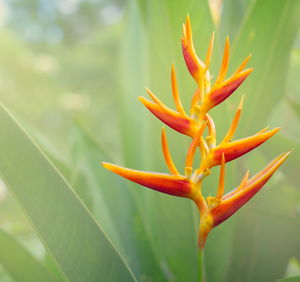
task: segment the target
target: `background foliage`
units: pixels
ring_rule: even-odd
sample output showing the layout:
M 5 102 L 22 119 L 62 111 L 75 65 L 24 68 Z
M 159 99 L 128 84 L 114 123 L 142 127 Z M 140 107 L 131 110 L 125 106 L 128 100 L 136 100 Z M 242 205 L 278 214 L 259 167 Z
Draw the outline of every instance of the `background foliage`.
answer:
M 0 281 L 98 281 L 186 281 L 197 281 L 197 264 L 196 245 L 198 220 L 195 208 L 188 200 L 175 198 L 144 189 L 110 174 L 99 165 L 101 161 L 111 161 L 134 168 L 165 172 L 160 146 L 160 122 L 154 119 L 136 98 L 144 94 L 144 86 L 150 87 L 166 104 L 171 105 L 170 70 L 171 62 L 175 62 L 181 95 L 186 108 L 196 87 L 185 67 L 180 47 L 181 26 L 188 12 L 191 17 L 198 54 L 204 55 L 212 32 L 216 31 L 216 45 L 213 61 L 213 73 L 217 74 L 226 34 L 230 35 L 232 50 L 230 69 L 234 70 L 246 55 L 253 53 L 250 64 L 255 70 L 239 90 L 221 106 L 212 111 L 220 139 L 228 127 L 241 94 L 245 94 L 245 106 L 236 138 L 250 135 L 268 125 L 283 127 L 279 134 L 256 151 L 229 165 L 226 187 L 229 191 L 238 183 L 247 168 L 254 174 L 276 155 L 291 148 L 295 149 L 288 161 L 258 195 L 237 214 L 213 231 L 207 242 L 205 257 L 207 281 L 273 281 L 281 278 L 300 275 L 300 192 L 298 182 L 300 155 L 300 45 L 299 28 L 300 0 L 234 0 L 220 1 L 192 0 L 186 1 L 108 0 L 96 1 L 66 0 L 60 1 L 38 0 L 0 1 L 1 40 L 0 59 L 0 180 Z M 179 169 L 183 161 L 189 141 L 168 129 L 171 150 Z M 216 177 L 206 182 L 206 194 L 214 193 Z

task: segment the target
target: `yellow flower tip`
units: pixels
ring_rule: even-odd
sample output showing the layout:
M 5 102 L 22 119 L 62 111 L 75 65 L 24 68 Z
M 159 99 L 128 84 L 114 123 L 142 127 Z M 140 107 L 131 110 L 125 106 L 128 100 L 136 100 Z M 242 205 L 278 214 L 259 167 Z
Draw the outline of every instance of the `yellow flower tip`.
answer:
M 240 72 L 240 73 L 244 73 L 243 74 L 248 76 L 252 71 L 253 73 L 254 68 L 252 67 L 247 69 L 246 69 Z
M 250 172 L 248 169 L 244 176 L 240 184 L 236 190 L 237 192 L 243 189 L 244 189 L 247 184 L 249 177 Z
M 191 41 L 192 33 L 191 23 L 189 14 L 187 14 L 185 26 L 186 26 L 186 32 L 187 38 L 190 42 Z
M 252 53 L 250 53 L 238 68 L 235 72 L 235 74 L 240 72 L 244 69 L 248 62 L 251 58 L 252 57 Z
M 179 175 L 179 173 L 175 165 L 174 164 L 170 154 L 167 141 L 166 132 L 164 127 L 162 127 L 162 133 L 161 138 L 163 154 L 165 159 L 165 161 L 171 173 L 175 175 Z
M 225 155 L 226 154 L 222 153 L 222 157 L 221 161 L 220 172 L 219 182 L 217 194 L 217 198 L 220 199 L 222 198 L 224 194 L 225 178 L 225 163 L 226 163 L 225 159 Z
M 213 31 L 209 46 L 206 57 L 205 63 L 206 67 L 206 71 L 208 70 L 210 65 L 212 53 L 213 51 L 214 41 L 215 35 L 215 31 Z
M 172 64 L 171 71 L 171 80 L 172 92 L 173 98 L 176 108 L 178 112 L 184 114 L 182 115 L 186 115 L 186 114 L 182 105 L 179 95 L 177 84 L 175 69 L 174 64 Z
M 241 181 L 238 187 L 225 195 L 222 199 L 223 200 L 225 200 L 233 195 L 237 193 L 243 189 L 249 184 L 248 179 L 249 181 L 249 176 L 250 172 L 248 169 Z
M 153 107 L 159 107 L 159 105 L 156 105 L 158 104 L 151 102 L 153 101 L 150 101 L 144 97 L 142 96 L 138 96 L 138 99 L 143 103 L 145 107 L 149 109 L 151 111 L 150 109 Z
M 187 153 L 185 167 L 192 167 L 194 157 L 196 149 L 199 144 L 199 142 L 204 130 L 207 125 L 208 122 L 206 121 L 207 122 L 203 123 L 194 137 L 192 142 L 189 148 Z
M 270 127 L 268 126 L 264 128 L 263 129 L 256 133 L 256 135 L 258 135 L 267 131 L 267 129 L 268 131 Z
M 281 130 L 281 127 L 275 127 L 274 129 L 269 131 L 272 137 L 274 135 Z
M 245 95 L 243 94 L 240 101 L 238 108 L 239 111 L 243 111 L 242 110 L 244 102 L 244 99 Z
M 154 102 L 159 105 L 162 106 L 164 106 L 162 102 L 158 99 L 156 95 L 154 95 L 154 94 L 150 89 L 146 87 L 145 89 L 146 91 Z
M 226 143 L 231 141 L 232 137 L 233 137 L 238 125 L 240 118 L 243 105 L 244 97 L 244 95 L 243 95 L 240 102 L 230 127 L 227 132 L 227 133 L 224 138 L 222 142 L 222 143 Z
M 291 149 L 290 151 L 283 153 L 278 156 L 272 161 L 262 170 L 250 179 L 248 180 L 247 185 L 251 185 L 257 181 L 257 180 L 261 178 L 273 169 L 274 169 L 275 165 L 275 164 L 279 164 L 279 166 L 284 162 L 291 152 Z
M 112 171 L 114 167 L 114 165 L 110 163 L 106 162 L 101 162 L 101 165 L 105 168 Z
M 218 84 L 222 82 L 225 78 L 228 70 L 229 61 L 230 49 L 230 43 L 229 36 L 227 35 L 225 44 L 224 51 L 221 68 L 218 76 L 216 80 L 216 84 Z

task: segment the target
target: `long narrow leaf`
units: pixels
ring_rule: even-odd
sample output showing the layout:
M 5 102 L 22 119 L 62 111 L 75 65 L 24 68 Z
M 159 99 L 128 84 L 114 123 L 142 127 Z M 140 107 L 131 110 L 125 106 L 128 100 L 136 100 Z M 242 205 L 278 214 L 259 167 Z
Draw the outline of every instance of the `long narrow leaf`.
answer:
M 0 148 L 0 173 L 1 177 L 19 201 L 32 224 L 48 250 L 52 254 L 66 279 L 70 281 L 135 281 L 134 277 L 129 269 L 109 240 L 96 223 L 88 211 L 65 180 L 6 110 L 1 105 L 0 110 Z

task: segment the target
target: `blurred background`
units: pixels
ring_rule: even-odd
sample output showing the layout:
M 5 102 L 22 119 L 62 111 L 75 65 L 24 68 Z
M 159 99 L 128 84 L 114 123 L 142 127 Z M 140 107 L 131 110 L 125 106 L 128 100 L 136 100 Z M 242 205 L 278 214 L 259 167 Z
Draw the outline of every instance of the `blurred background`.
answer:
M 298 176 L 300 169 L 300 25 L 300 0 L 230 0 L 192 1 L 166 0 L 162 1 L 138 0 L 0 0 L 0 99 L 68 180 L 131 266 L 139 281 L 196 281 L 197 269 L 195 245 L 198 220 L 194 207 L 189 201 L 159 194 L 126 182 L 107 172 L 100 165 L 100 161 L 112 161 L 132 168 L 166 172 L 160 148 L 160 122 L 150 115 L 136 97 L 145 95 L 144 86 L 148 87 L 168 105 L 172 107 L 170 80 L 171 63 L 175 62 L 181 95 L 186 110 L 196 86 L 186 69 L 181 52 L 180 40 L 182 25 L 188 12 L 191 18 L 198 55 L 204 58 L 212 31 L 216 30 L 216 44 L 213 57 L 212 73 L 216 76 L 220 63 L 226 35 L 230 36 L 232 49 L 229 74 L 233 71 L 250 52 L 254 54 L 248 65 L 255 69 L 239 90 L 226 102 L 211 112 L 216 122 L 219 141 L 228 128 L 241 94 L 245 95 L 244 110 L 236 138 L 242 138 L 253 134 L 266 126 L 282 126 L 280 133 L 257 150 L 228 165 L 226 185 L 228 191 L 237 185 L 247 169 L 254 174 L 279 153 L 294 148 L 292 155 L 261 192 L 234 216 L 211 233 L 207 243 L 205 262 L 208 281 L 270 281 L 300 273 L 300 192 Z M 0 179 L 0 231 L 15 239 L 34 257 L 55 272 L 55 266 L 13 195 Z M 189 142 L 188 138 L 167 130 L 172 155 L 178 167 L 183 170 L 184 158 Z M 0 260 L 0 281 L 14 281 L 13 271 Z M 217 168 L 206 184 L 205 194 L 214 194 L 218 176 Z M 119 212 L 127 214 L 120 219 Z

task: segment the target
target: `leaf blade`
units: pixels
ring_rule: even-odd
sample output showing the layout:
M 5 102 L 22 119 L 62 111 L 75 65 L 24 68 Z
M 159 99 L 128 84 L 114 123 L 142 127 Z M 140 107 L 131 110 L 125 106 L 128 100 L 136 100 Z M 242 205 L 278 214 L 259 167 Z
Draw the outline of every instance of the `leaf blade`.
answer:
M 16 239 L 11 236 L 6 232 L 0 229 L 0 250 L 1 248 L 0 257 L 0 262 L 15 281 L 20 282 L 22 281 L 26 282 L 39 281 L 52 282 L 61 281 L 54 276 L 47 268 L 27 251 Z
M 136 281 L 129 269 L 109 240 L 62 176 L 26 134 L 9 113 L 1 105 L 0 110 L 0 147 L 5 149 L 0 151 L 0 171 L 1 177 L 19 201 L 31 222 L 48 250 L 55 259 L 66 279 L 70 281 L 98 281 L 102 279 L 109 281 L 121 279 L 125 281 Z

